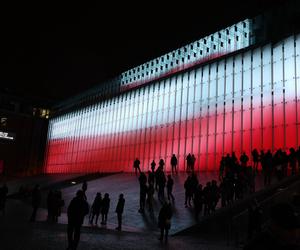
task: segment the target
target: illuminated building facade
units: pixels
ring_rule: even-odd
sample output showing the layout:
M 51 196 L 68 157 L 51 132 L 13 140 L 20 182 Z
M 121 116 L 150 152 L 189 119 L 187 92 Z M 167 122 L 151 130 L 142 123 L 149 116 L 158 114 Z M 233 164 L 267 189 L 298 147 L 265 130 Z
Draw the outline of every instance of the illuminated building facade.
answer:
M 248 19 L 143 64 L 125 72 L 115 79 L 98 87 L 85 94 L 62 104 L 59 111 L 49 122 L 49 127 L 45 167 L 46 173 L 85 172 L 102 172 L 133 171 L 133 160 L 137 157 L 141 160 L 141 170 L 148 170 L 153 159 L 158 162 L 161 157 L 166 161 L 166 170 L 170 171 L 170 159 L 173 153 L 178 157 L 180 171 L 185 169 L 185 159 L 188 153 L 194 154 L 196 158 L 195 169 L 201 171 L 218 170 L 220 157 L 233 151 L 238 155 L 244 151 L 249 155 L 253 148 L 275 150 L 280 148 L 285 149 L 300 146 L 300 89 L 299 85 L 300 65 L 300 34 L 292 34 L 283 37 L 275 42 L 267 40 L 265 36 L 257 36 L 262 21 L 259 17 L 254 19 Z

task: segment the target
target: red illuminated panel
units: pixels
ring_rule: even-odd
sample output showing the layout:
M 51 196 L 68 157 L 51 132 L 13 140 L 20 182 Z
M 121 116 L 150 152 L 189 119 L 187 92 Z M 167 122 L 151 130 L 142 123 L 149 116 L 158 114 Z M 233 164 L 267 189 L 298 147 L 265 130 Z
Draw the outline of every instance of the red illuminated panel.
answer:
M 284 126 L 280 125 L 282 126 L 275 126 L 274 129 L 274 150 L 283 149 L 284 143 Z

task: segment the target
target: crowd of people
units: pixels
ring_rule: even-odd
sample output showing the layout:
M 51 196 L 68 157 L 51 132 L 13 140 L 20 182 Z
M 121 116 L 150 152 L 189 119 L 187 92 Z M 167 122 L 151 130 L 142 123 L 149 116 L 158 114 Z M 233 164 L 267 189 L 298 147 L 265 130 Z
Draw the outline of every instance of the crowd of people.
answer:
M 195 172 L 195 163 L 196 159 L 193 153 L 188 154 L 186 158 L 186 167 L 187 177 L 183 185 L 185 197 L 184 202 L 184 207 L 194 207 L 194 213 L 197 221 L 200 215 L 206 216 L 214 212 L 219 202 L 221 207 L 225 207 L 231 204 L 236 200 L 243 199 L 246 194 L 255 192 L 255 181 L 260 165 L 264 178 L 264 184 L 269 186 L 274 175 L 279 181 L 290 173 L 293 175 L 297 173 L 297 165 L 300 173 L 300 146 L 298 150 L 291 148 L 288 153 L 279 149 L 273 155 L 270 150 L 258 152 L 255 148 L 251 153 L 251 160 L 252 165 L 249 164 L 250 157 L 244 153 L 238 158 L 234 152 L 222 157 L 220 161 L 219 174 L 219 180 L 214 179 L 207 182 L 204 187 L 198 180 L 198 176 Z M 147 208 L 149 213 L 153 213 L 154 198 L 157 191 L 157 199 L 161 204 L 159 214 L 157 220 L 161 234 L 159 240 L 168 239 L 168 233 L 171 227 L 171 221 L 175 199 L 173 192 L 174 182 L 173 175 L 178 173 L 178 159 L 174 153 L 170 159 L 171 173 L 167 174 L 165 170 L 166 162 L 162 159 L 159 160 L 157 169 L 155 159 L 151 162 L 150 169 L 147 174 L 142 171 L 140 166 L 141 162 L 137 157 L 134 161 L 133 167 L 138 178 L 140 194 L 138 213 L 144 214 Z M 80 238 L 80 229 L 87 214 L 91 225 L 97 226 L 99 217 L 101 214 L 101 225 L 106 225 L 110 206 L 110 196 L 106 192 L 102 198 L 101 192 L 97 192 L 90 208 L 89 206 L 86 194 L 88 186 L 86 181 L 84 181 L 80 190 L 76 193 L 76 197 L 72 199 L 67 209 L 68 221 L 68 235 L 69 249 L 76 249 Z M 60 190 L 49 190 L 47 198 L 48 220 L 52 222 L 57 222 L 62 208 L 65 204 Z M 40 186 L 36 185 L 31 192 L 33 210 L 29 221 L 35 221 L 36 217 L 37 211 L 41 204 L 41 195 Z M 117 215 L 118 225 L 115 230 L 122 230 L 122 216 L 124 211 L 125 201 L 124 194 L 120 193 L 115 211 Z M 0 188 L 0 211 L 5 211 L 5 203 L 8 190 L 6 185 Z M 258 218 L 260 210 L 258 204 L 253 204 L 249 208 L 249 215 L 253 218 Z M 251 224 L 251 230 L 259 230 L 258 226 Z M 253 231 L 249 231 L 251 235 Z

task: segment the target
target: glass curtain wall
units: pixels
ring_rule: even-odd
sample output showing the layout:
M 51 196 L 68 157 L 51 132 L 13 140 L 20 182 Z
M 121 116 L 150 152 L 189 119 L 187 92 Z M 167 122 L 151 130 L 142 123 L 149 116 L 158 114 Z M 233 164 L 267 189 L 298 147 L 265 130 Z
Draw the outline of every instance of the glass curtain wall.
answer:
M 222 59 L 164 79 L 90 106 L 51 119 L 48 137 L 45 172 L 49 173 L 133 171 L 133 161 L 137 156 L 141 162 L 141 170 L 149 170 L 152 159 L 158 162 L 162 157 L 166 162 L 166 170 L 170 171 L 170 159 L 173 153 L 178 157 L 180 171 L 186 170 L 185 159 L 188 153 L 194 154 L 196 158 L 195 169 L 199 171 L 209 171 L 218 169 L 221 156 L 234 150 L 238 157 L 243 151 L 249 155 L 254 148 L 274 151 L 280 148 L 284 150 L 299 146 L 300 94 L 299 80 L 300 70 L 300 35 L 289 37 L 273 45 L 267 45 Z

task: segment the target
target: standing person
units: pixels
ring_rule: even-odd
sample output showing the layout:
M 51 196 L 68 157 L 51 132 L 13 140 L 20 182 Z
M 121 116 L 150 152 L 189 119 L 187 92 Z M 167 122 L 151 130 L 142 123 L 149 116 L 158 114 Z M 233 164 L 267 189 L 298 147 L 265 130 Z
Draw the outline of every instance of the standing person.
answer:
M 159 166 L 160 172 L 159 170 L 158 181 L 158 200 L 159 198 L 160 202 L 163 202 L 165 198 L 164 194 L 164 190 L 166 183 L 166 179 L 163 169 L 160 167 Z
M 164 168 L 165 163 L 163 159 L 160 159 L 159 164 L 159 166 L 163 172 Z
M 61 214 L 61 209 L 64 205 L 64 200 L 62 198 L 62 194 L 60 190 L 56 190 L 54 193 L 54 198 L 53 202 L 54 200 L 53 215 L 54 222 L 58 222 L 58 218 Z
M 151 162 L 151 170 L 153 174 L 155 172 L 155 168 L 156 164 L 154 160 Z
M 91 212 L 90 224 L 93 224 L 94 217 L 96 216 L 95 223 L 96 227 L 97 225 L 97 224 L 101 208 L 102 202 L 102 197 L 100 192 L 99 191 L 96 195 L 96 196 L 92 205 Z
M 165 236 L 165 241 L 169 240 L 168 239 L 168 233 L 171 226 L 171 221 L 172 213 L 172 208 L 170 203 L 164 202 L 164 203 L 161 209 L 160 210 L 158 218 L 158 227 L 159 227 L 161 232 L 159 240 L 162 241 Z
M 115 212 L 117 213 L 118 223 L 118 227 L 116 227 L 116 230 L 121 231 L 122 227 L 122 216 L 124 208 L 125 202 L 124 196 L 125 195 L 121 194 L 119 196 L 118 204 L 117 202 L 116 210 Z
M 240 157 L 240 162 L 242 167 L 245 168 L 247 167 L 247 164 L 249 160 L 249 158 L 244 151 L 243 153 Z
M 188 174 L 191 168 L 191 163 L 192 157 L 190 153 L 189 153 L 186 158 L 187 168 L 186 166 L 186 171 Z
M 144 213 L 145 206 L 147 193 L 148 189 L 146 184 L 147 182 L 146 176 L 144 175 L 144 173 L 141 173 L 140 179 L 140 207 L 138 211 L 138 212 L 143 213 Z M 142 176 L 145 176 L 145 177 L 146 178 L 141 178 Z
M 78 190 L 76 194 L 76 197 L 72 199 L 69 206 L 67 211 L 68 219 L 68 226 L 67 230 L 68 238 L 68 246 L 67 250 L 76 250 L 80 239 L 80 230 L 83 223 L 84 217 L 84 216 L 88 214 L 89 210 L 88 204 L 84 198 L 84 195 L 83 190 Z
M 177 175 L 177 167 L 178 161 L 174 153 L 171 158 L 171 163 L 170 161 L 171 165 L 171 170 L 173 174 L 175 172 Z
M 31 216 L 30 221 L 33 222 L 35 221 L 36 217 L 37 210 L 40 205 L 41 201 L 41 197 L 40 186 L 37 184 L 34 188 L 32 192 L 32 203 L 33 211 Z
M 172 175 L 168 175 L 167 186 L 167 194 L 169 202 L 171 197 L 172 199 L 172 200 L 174 203 L 175 199 L 172 193 L 174 182 L 171 176 Z
M 107 194 L 106 192 L 102 201 L 102 207 L 101 211 L 102 219 L 101 225 L 106 225 L 107 223 L 107 215 L 109 211 L 110 204 L 110 200 L 108 192 Z
M 84 180 L 82 185 L 82 189 L 84 193 L 84 197 L 86 201 L 87 199 L 86 194 L 87 188 L 88 186 L 86 181 Z
M 135 175 L 137 175 L 137 171 L 139 171 L 139 173 L 141 173 L 140 166 L 140 162 L 138 158 L 136 158 L 134 162 L 133 166 L 135 170 Z

